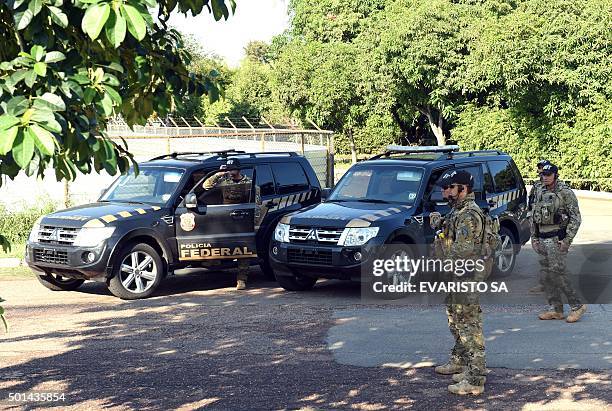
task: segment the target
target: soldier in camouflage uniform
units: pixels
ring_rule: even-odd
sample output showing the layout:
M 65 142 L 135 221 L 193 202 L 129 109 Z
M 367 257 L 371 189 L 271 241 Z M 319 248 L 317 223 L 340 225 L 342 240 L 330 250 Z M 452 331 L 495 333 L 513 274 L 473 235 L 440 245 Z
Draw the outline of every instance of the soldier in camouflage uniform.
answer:
M 572 323 L 578 321 L 588 308 L 582 303 L 570 284 L 566 271 L 566 259 L 569 248 L 581 224 L 581 218 L 577 198 L 571 189 L 558 181 L 558 168 L 552 164 L 544 165 L 541 175 L 543 186 L 536 195 L 531 216 L 531 240 L 533 249 L 544 257 L 540 261 L 545 291 L 550 308 L 539 315 L 540 320 L 564 319 L 562 295 L 566 296 L 571 309 L 566 321 Z
M 486 371 L 484 340 L 482 328 L 482 314 L 477 293 L 450 293 L 446 299 L 449 328 L 455 339 L 455 343 L 448 363 L 435 368 L 436 372 L 442 374 L 453 374 L 453 380 L 457 383 L 447 386 L 451 393 L 462 395 L 472 394 L 477 395 L 484 392 L 485 375 Z M 468 172 L 460 170 L 450 172 L 450 197 L 452 201 L 452 209 L 445 219 L 449 235 L 443 240 L 444 257 L 457 260 L 477 259 L 481 258 L 485 216 L 474 200 L 473 187 L 473 177 Z M 454 281 L 482 281 L 487 273 L 476 271 L 460 276 L 455 276 Z
M 535 199 L 542 187 L 543 187 L 541 173 L 545 165 L 551 164 L 549 160 L 542 160 L 537 163 L 537 174 L 539 178 L 538 181 L 535 181 L 529 193 L 528 198 L 528 210 L 530 216 L 532 211 Z M 529 290 L 529 293 L 534 294 L 540 294 L 544 292 L 544 279 L 540 276 L 539 280 L 539 284 Z
M 250 201 L 250 196 L 252 181 L 249 177 L 240 173 L 240 163 L 238 159 L 228 159 L 226 164 L 220 166 L 220 171 L 204 181 L 203 188 L 207 190 L 220 187 L 222 188 L 223 204 L 238 204 L 245 203 Z M 249 259 L 239 257 L 237 271 L 237 281 L 236 290 L 245 290 L 249 267 Z

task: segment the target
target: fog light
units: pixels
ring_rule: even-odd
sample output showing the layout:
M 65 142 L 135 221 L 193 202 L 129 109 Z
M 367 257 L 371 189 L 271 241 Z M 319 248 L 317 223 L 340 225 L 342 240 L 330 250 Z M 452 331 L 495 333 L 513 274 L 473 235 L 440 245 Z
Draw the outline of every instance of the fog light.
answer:
M 355 252 L 353 256 L 353 258 L 357 261 L 361 261 L 362 257 L 362 256 L 361 252 Z
M 82 260 L 86 263 L 92 263 L 95 259 L 96 257 L 94 253 L 92 252 L 84 252 L 82 255 Z
M 278 247 L 276 246 L 274 246 L 272 250 L 272 253 L 275 255 L 279 254 L 278 253 Z

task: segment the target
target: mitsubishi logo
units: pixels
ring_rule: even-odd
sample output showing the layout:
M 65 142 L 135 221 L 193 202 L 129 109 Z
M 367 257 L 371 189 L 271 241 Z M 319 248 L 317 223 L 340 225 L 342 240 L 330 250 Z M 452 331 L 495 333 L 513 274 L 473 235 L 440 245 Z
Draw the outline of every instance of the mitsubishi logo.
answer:
M 59 228 L 54 228 L 48 239 L 49 241 L 58 242 L 59 240 Z
M 306 235 L 306 240 L 313 240 L 318 239 L 316 234 L 316 230 L 315 229 L 311 229 L 307 236 Z

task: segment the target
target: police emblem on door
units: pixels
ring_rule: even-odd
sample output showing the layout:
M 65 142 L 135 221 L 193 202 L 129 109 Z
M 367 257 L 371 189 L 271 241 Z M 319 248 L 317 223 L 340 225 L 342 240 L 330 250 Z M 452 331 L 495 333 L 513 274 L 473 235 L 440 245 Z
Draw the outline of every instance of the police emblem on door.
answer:
M 187 214 L 182 214 L 180 217 L 180 226 L 182 230 L 187 231 L 192 231 L 195 227 L 195 215 L 192 213 L 185 213 Z

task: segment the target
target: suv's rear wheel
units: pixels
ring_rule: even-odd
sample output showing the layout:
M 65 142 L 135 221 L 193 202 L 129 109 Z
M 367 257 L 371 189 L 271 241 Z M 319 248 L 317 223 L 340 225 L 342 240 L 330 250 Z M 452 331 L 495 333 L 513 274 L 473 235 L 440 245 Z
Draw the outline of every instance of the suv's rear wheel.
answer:
M 122 250 L 116 259 L 117 263 L 114 268 L 113 276 L 109 282 L 108 287 L 112 294 L 122 299 L 137 299 L 149 297 L 156 289 L 162 280 L 164 272 L 164 267 L 163 262 L 158 252 L 148 244 L 141 243 L 129 245 Z
M 40 283 L 47 288 L 53 291 L 71 291 L 75 290 L 81 286 L 85 281 L 81 279 L 73 279 L 65 277 L 52 273 L 48 273 L 43 275 L 37 275 L 37 278 Z
M 501 240 L 500 245 L 496 251 L 495 256 L 495 260 L 493 268 L 493 274 L 497 276 L 503 277 L 511 274 L 512 271 L 516 262 L 516 251 L 518 247 L 514 235 L 511 230 L 505 227 L 500 227 L 500 234 Z
M 312 289 L 317 282 L 317 278 L 308 277 L 302 276 L 292 276 L 294 277 L 286 276 L 276 276 L 277 281 L 285 290 L 290 291 L 306 291 Z

